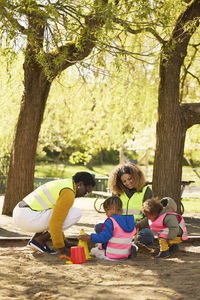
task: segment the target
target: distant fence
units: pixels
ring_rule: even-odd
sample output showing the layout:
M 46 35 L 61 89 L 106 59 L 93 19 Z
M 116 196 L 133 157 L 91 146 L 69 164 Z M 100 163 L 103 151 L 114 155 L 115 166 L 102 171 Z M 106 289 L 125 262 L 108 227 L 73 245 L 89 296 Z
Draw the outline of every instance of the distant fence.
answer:
M 108 190 L 108 177 L 95 177 L 96 183 L 95 189 L 96 191 L 100 191 L 107 192 Z
M 50 181 L 55 180 L 60 178 L 52 178 L 48 177 L 46 178 L 34 178 L 34 189 L 35 189 L 44 184 Z

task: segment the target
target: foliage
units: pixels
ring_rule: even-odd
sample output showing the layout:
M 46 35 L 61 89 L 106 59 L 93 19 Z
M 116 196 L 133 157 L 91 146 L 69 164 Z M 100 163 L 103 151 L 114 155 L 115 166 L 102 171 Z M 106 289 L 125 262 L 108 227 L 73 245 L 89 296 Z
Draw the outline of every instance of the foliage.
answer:
M 141 148 L 154 148 L 155 142 L 155 130 L 157 102 L 156 103 L 157 84 L 155 79 L 156 73 L 155 69 L 146 70 L 144 65 L 142 70 L 139 64 L 127 63 L 124 62 L 121 72 L 117 73 L 113 65 L 112 77 L 106 75 L 106 71 L 100 78 L 93 75 L 97 69 L 94 72 L 88 71 L 86 78 L 80 77 L 80 70 L 83 74 L 83 69 L 72 68 L 70 71 L 67 71 L 53 84 L 45 113 L 44 121 L 42 125 L 38 147 L 38 155 L 42 156 L 46 156 L 45 148 L 61 154 L 61 158 L 69 159 L 69 156 L 75 151 L 79 151 L 96 155 L 101 149 L 118 149 L 122 141 L 126 144 L 127 148 L 134 148 L 141 155 Z M 7 72 L 5 58 L 1 55 L 1 91 L 0 95 L 1 107 L 1 124 L 0 147 L 2 155 L 9 152 L 17 116 L 19 109 L 19 104 L 22 92 L 22 77 L 21 56 L 14 61 L 10 73 Z M 199 124 L 188 130 L 186 141 L 185 152 L 188 157 L 198 160 L 199 138 Z M 122 122 L 124 114 L 128 123 Z M 123 135 L 123 130 L 131 128 L 125 132 L 127 136 Z M 145 89 L 142 88 L 145 80 Z M 134 67 L 135 73 L 131 72 Z M 145 74 L 149 76 L 145 79 Z M 91 145 L 91 150 L 87 145 Z
M 85 165 L 92 159 L 92 155 L 91 155 L 88 153 L 81 153 L 80 151 L 76 151 L 72 153 L 69 158 L 69 163 L 75 164 L 82 163 Z
M 22 87 L 22 73 L 21 56 L 18 55 L 8 66 L 7 63 L 9 62 L 0 51 L 0 62 L 1 66 L 0 71 L 0 120 L 1 120 L 0 125 L 0 147 L 1 157 L 8 153 L 10 153 L 13 136 L 19 110 L 20 103 L 20 99 L 22 95 L 23 88 Z
M 149 70 L 148 75 L 145 71 L 145 66 L 141 67 L 128 61 L 117 73 L 115 63 L 111 66 L 108 74 L 104 68 L 102 75 L 100 69 L 94 69 L 94 71 L 87 71 L 87 75 L 82 78 L 80 76 L 84 71 L 81 67 L 77 70 L 75 67 L 65 72 L 60 76 L 59 81 L 53 84 L 49 98 L 40 135 L 40 145 L 44 145 L 53 150 L 62 151 L 65 149 L 72 147 L 74 151 L 82 149 L 86 156 L 95 155 L 104 149 L 118 149 L 121 144 L 133 138 L 137 132 L 143 131 L 145 127 L 155 128 L 156 108 L 156 98 L 157 86 L 153 77 L 155 74 L 155 70 Z M 145 81 L 146 88 L 142 89 Z M 130 71 L 134 67 L 135 73 Z M 59 100 L 60 105 L 56 106 Z
M 120 1 L 117 9 L 111 1 L 105 11 L 107 15 L 105 26 L 106 34 L 96 32 L 97 44 L 97 49 L 93 51 L 91 57 L 83 62 L 78 62 L 76 66 L 67 70 L 53 83 L 47 105 L 38 145 L 38 155 L 45 156 L 44 148 L 58 153 L 67 158 L 74 152 L 80 152 L 80 161 L 85 157 L 84 162 L 88 161 L 89 157 L 95 156 L 103 150 L 118 149 L 121 143 L 133 147 L 137 150 L 142 147 L 149 148 L 154 148 L 155 140 L 155 126 L 157 115 L 158 64 L 157 53 L 161 50 L 156 33 L 163 39 L 168 36 L 177 16 L 186 4 L 182 1 L 146 1 L 139 0 L 135 1 Z M 76 8 L 74 2 L 60 2 L 24 1 L 11 1 L 10 5 L 14 8 L 13 16 L 19 19 L 21 24 L 26 28 L 27 24 L 26 19 L 29 13 L 34 12 L 45 20 L 45 37 L 44 48 L 37 53 L 37 60 L 44 66 L 47 74 L 51 75 L 46 54 L 50 50 L 55 56 L 54 62 L 57 66 L 63 58 L 57 55 L 58 47 L 77 39 L 77 33 L 79 38 L 84 30 L 84 20 L 89 11 L 89 7 L 92 2 L 76 1 Z M 22 77 L 17 74 L 22 74 L 22 69 L 17 69 L 15 61 L 10 83 L 3 81 L 3 86 L 10 86 L 1 95 L 0 100 L 3 104 L 5 98 L 10 100 L 4 104 L 1 112 L 3 121 L 1 125 L 1 152 L 9 152 L 17 114 L 19 110 L 19 100 L 22 94 Z M 12 46 L 17 52 L 25 46 L 25 36 L 23 31 L 19 37 L 19 31 L 10 29 L 9 34 L 6 39 L 7 25 L 2 18 L 1 29 L 1 41 L 2 45 Z M 187 76 L 186 86 L 188 86 L 189 93 L 184 92 L 184 101 L 194 101 L 198 97 L 199 89 L 197 79 Z M 197 150 L 199 135 L 195 128 L 191 128 L 189 140 L 186 144 L 186 154 L 193 152 L 195 141 Z M 13 98 L 15 88 L 12 80 L 20 85 L 19 89 L 20 93 Z M 196 64 L 191 64 L 191 72 L 197 70 Z M 187 58 L 185 65 L 189 66 L 189 58 Z M 191 45 L 191 56 L 195 48 Z M 10 48 L 4 48 L 4 54 L 9 55 L 5 51 Z M 21 67 L 21 55 L 18 63 Z M 81 47 L 80 40 L 77 45 Z M 136 35 L 137 31 L 142 33 Z M 129 33 L 133 33 L 130 37 Z M 4 1 L 9 6 L 8 2 Z

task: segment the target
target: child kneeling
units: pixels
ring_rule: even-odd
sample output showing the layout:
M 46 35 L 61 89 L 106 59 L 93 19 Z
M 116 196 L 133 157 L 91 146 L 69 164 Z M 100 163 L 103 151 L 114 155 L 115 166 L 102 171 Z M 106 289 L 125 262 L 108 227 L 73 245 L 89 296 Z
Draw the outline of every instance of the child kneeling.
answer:
M 188 239 L 186 226 L 183 217 L 176 212 L 177 208 L 175 201 L 168 197 L 162 198 L 164 199 L 153 198 L 146 200 L 143 205 L 142 211 L 146 218 L 145 218 L 135 226 L 140 229 L 149 226 L 153 232 L 158 234 L 158 238 L 160 247 L 160 251 L 156 258 L 166 258 L 170 256 L 170 252 L 178 250 L 178 245 L 184 240 Z
M 137 248 L 132 242 L 134 236 L 136 232 L 134 219 L 134 215 L 122 215 L 122 202 L 120 198 L 116 196 L 112 196 L 105 200 L 103 207 L 106 213 L 107 217 L 105 221 L 99 234 L 93 233 L 90 235 L 86 234 L 78 237 L 80 240 L 87 241 L 91 240 L 92 242 L 102 244 L 96 248 L 91 248 L 91 254 L 99 258 L 107 259 L 112 260 L 126 259 L 131 257 L 135 257 L 137 253 Z

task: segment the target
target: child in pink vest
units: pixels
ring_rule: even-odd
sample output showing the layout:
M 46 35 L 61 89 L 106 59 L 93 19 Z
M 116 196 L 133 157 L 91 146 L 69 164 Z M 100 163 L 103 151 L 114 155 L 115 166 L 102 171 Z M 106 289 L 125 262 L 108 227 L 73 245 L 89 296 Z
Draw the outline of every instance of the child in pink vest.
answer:
M 160 247 L 160 251 L 156 258 L 166 258 L 170 256 L 170 252 L 174 251 L 178 249 L 178 245 L 184 240 L 188 240 L 187 232 L 183 217 L 176 213 L 177 207 L 175 201 L 168 197 L 162 199 L 154 198 L 146 200 L 143 205 L 142 211 L 146 218 L 145 218 L 135 226 L 139 228 L 143 228 L 149 226 L 153 232 L 158 234 L 158 238 Z
M 101 233 L 97 234 L 93 233 L 90 235 L 87 234 L 79 236 L 78 238 L 84 241 L 88 241 L 90 240 L 95 243 L 101 243 L 101 245 L 96 253 L 94 250 L 92 254 L 100 258 L 111 259 L 111 260 L 126 259 L 130 257 L 135 257 L 137 252 L 137 247 L 131 243 L 136 232 L 134 220 L 134 215 L 122 215 L 122 202 L 120 198 L 116 196 L 112 196 L 105 200 L 103 207 L 106 213 L 107 217 L 103 225 Z

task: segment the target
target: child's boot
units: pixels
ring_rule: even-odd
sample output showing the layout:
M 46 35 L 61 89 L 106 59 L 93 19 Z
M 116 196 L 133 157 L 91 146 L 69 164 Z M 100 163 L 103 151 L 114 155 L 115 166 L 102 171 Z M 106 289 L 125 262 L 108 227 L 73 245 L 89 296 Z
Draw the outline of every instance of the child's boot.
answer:
M 173 244 L 173 245 L 169 247 L 169 251 L 170 253 L 175 252 L 179 250 L 179 248 L 178 244 Z
M 169 249 L 165 251 L 160 251 L 158 255 L 154 257 L 157 258 L 166 258 L 170 257 L 170 254 Z

